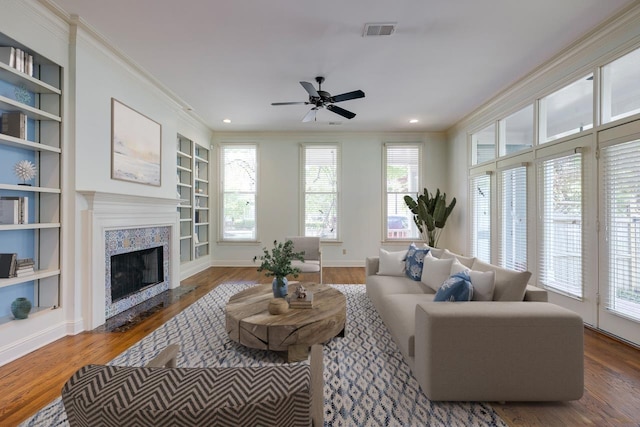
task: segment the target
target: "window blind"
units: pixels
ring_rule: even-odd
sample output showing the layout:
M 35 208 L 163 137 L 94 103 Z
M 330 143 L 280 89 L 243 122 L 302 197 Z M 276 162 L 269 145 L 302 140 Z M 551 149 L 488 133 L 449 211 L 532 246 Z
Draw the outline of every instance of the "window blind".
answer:
M 226 145 L 221 147 L 220 161 L 221 181 L 221 213 L 222 240 L 256 240 L 256 193 L 257 163 L 257 147 L 253 145 Z
M 385 159 L 386 211 L 387 215 L 386 222 L 386 239 L 411 239 L 420 238 L 419 233 L 413 219 L 413 215 L 406 205 L 404 198 L 407 194 L 415 198 L 418 192 L 423 192 L 420 187 L 421 177 L 421 144 L 385 144 Z
M 499 265 L 505 268 L 521 271 L 527 270 L 527 204 L 526 165 L 500 171 L 501 211 L 499 260 Z
M 337 240 L 339 224 L 339 153 L 339 145 L 328 145 L 326 146 L 303 146 L 303 165 L 304 169 L 301 174 L 302 180 L 304 206 L 304 236 L 319 236 L 324 240 Z
M 582 166 L 582 154 L 576 153 L 541 161 L 538 165 L 538 183 L 539 193 L 538 202 L 540 217 L 540 241 L 538 247 L 539 283 L 545 288 L 579 298 L 583 296 L 583 249 L 582 245 L 583 225 L 582 213 L 583 207 Z
M 607 244 L 608 250 L 606 273 L 608 277 L 606 288 L 604 304 L 607 309 L 640 322 L 640 139 L 605 147 L 601 151 L 603 190 Z
M 491 211 L 490 207 L 491 197 L 491 185 L 490 174 L 471 177 L 470 190 L 471 192 L 470 197 L 472 213 L 471 224 L 472 228 L 471 235 L 471 254 L 484 262 L 491 263 Z

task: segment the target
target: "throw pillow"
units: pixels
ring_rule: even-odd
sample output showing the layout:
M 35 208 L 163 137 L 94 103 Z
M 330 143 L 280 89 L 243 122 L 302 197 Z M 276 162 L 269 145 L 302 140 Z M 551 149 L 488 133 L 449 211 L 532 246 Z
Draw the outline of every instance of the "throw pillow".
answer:
M 419 248 L 412 242 L 407 252 L 405 263 L 405 270 L 406 276 L 410 278 L 415 281 L 420 281 L 422 276 L 423 266 L 423 262 L 425 257 L 430 250 L 427 248 Z
M 483 272 L 472 270 L 468 271 L 473 289 L 473 301 L 492 301 L 495 287 L 495 273 L 492 271 Z
M 453 253 L 447 249 L 444 249 L 441 258 L 444 259 L 454 258 L 458 260 L 461 264 L 469 268 L 471 268 L 475 260 L 475 257 L 467 257 Z
M 454 260 L 453 261 L 451 267 L 450 275 L 453 275 L 460 272 L 467 272 L 471 270 L 466 266 L 462 264 L 459 260 L 455 258 L 450 258 Z M 443 258 L 446 259 L 448 258 Z
M 377 274 L 379 275 L 396 276 L 404 276 L 405 260 L 407 252 L 406 250 L 402 251 L 390 252 L 380 248 L 379 253 L 379 266 Z
M 506 269 L 489 264 L 476 259 L 471 269 L 479 271 L 495 271 L 495 285 L 493 297 L 493 301 L 523 301 L 527 284 L 532 273 L 528 271 L 522 272 Z
M 454 259 L 440 259 L 433 257 L 430 253 L 423 259 L 423 268 L 421 281 L 435 291 L 437 291 L 441 287 L 443 283 L 451 274 L 451 270 Z
M 433 301 L 471 301 L 473 296 L 473 288 L 471 283 L 469 274 L 466 272 L 461 272 L 453 275 L 448 278 L 437 291 Z

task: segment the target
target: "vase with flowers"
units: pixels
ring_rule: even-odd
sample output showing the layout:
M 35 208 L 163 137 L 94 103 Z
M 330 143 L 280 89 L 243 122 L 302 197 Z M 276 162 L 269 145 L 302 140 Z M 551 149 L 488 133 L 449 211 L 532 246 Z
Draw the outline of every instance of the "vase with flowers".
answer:
M 257 271 L 262 273 L 264 270 L 267 277 L 274 277 L 272 284 L 273 293 L 275 298 L 283 298 L 287 295 L 288 289 L 288 281 L 286 276 L 291 275 L 295 278 L 300 273 L 300 269 L 293 267 L 291 262 L 295 259 L 304 262 L 304 251 L 300 252 L 294 252 L 293 243 L 290 239 L 283 243 L 275 240 L 273 249 L 270 252 L 267 248 L 263 248 L 263 255 L 254 257 L 253 261 L 261 260 L 261 264 Z

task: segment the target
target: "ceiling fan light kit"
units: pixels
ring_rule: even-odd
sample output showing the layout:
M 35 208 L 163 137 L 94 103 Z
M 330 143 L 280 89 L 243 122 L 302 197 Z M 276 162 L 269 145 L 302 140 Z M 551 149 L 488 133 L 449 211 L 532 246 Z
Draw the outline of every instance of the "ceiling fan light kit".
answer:
M 315 121 L 318 109 L 325 108 L 332 112 L 348 119 L 354 118 L 356 114 L 333 104 L 335 103 L 365 97 L 364 91 L 360 90 L 344 93 L 339 95 L 333 96 L 327 91 L 323 91 L 321 86 L 325 79 L 321 75 L 314 79 L 318 84 L 318 90 L 309 82 L 301 81 L 300 83 L 307 92 L 309 96 L 308 101 L 298 102 L 277 102 L 271 104 L 276 106 L 281 105 L 313 105 L 310 111 L 303 117 L 302 122 L 306 122 Z

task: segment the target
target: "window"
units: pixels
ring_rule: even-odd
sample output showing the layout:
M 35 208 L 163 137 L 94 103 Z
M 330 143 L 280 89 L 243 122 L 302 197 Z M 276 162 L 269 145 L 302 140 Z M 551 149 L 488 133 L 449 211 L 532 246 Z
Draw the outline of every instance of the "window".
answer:
M 337 240 L 339 235 L 339 192 L 340 152 L 338 145 L 302 145 L 302 164 L 304 169 L 301 174 L 303 182 L 302 186 L 304 193 L 303 197 L 304 235 L 319 237 L 324 240 Z
M 257 158 L 257 146 L 248 144 L 239 144 L 237 145 L 222 145 L 220 153 L 221 193 L 221 220 L 222 240 L 235 241 L 253 241 L 257 239 L 256 226 Z
M 640 113 L 640 79 L 637 78 L 640 73 L 640 48 L 615 61 L 603 67 L 602 72 L 602 122 L 606 123 L 626 117 L 635 114 Z
M 523 150 L 533 147 L 533 141 L 534 119 L 533 104 L 526 107 L 499 122 L 500 130 L 500 156 L 508 155 Z
M 495 124 L 492 124 L 479 132 L 472 134 L 472 164 L 478 164 L 495 159 L 496 128 Z
M 542 160 L 538 165 L 538 184 L 540 191 L 538 203 L 538 209 L 540 213 L 540 230 L 541 240 L 539 244 L 539 281 L 543 287 L 579 298 L 583 297 L 582 258 L 582 156 L 579 152 L 559 157 Z
M 470 181 L 470 198 L 472 214 L 471 215 L 471 255 L 484 262 L 491 263 L 491 185 L 490 174 L 474 176 Z
M 499 265 L 505 268 L 520 271 L 527 271 L 527 199 L 526 166 L 520 166 L 501 171 L 500 176 L 501 216 Z
M 387 143 L 385 147 L 385 160 L 386 210 L 386 239 L 415 239 L 421 237 L 413 220 L 413 215 L 406 205 L 404 198 L 407 194 L 415 198 L 418 192 L 422 192 L 421 185 L 421 168 L 422 144 L 397 144 Z
M 571 84 L 540 100 L 540 142 L 544 143 L 586 130 L 593 127 L 593 73 Z
M 601 150 L 605 225 L 607 243 L 608 243 L 607 269 L 609 288 L 606 296 L 605 305 L 607 309 L 640 322 L 640 139 L 606 147 Z

